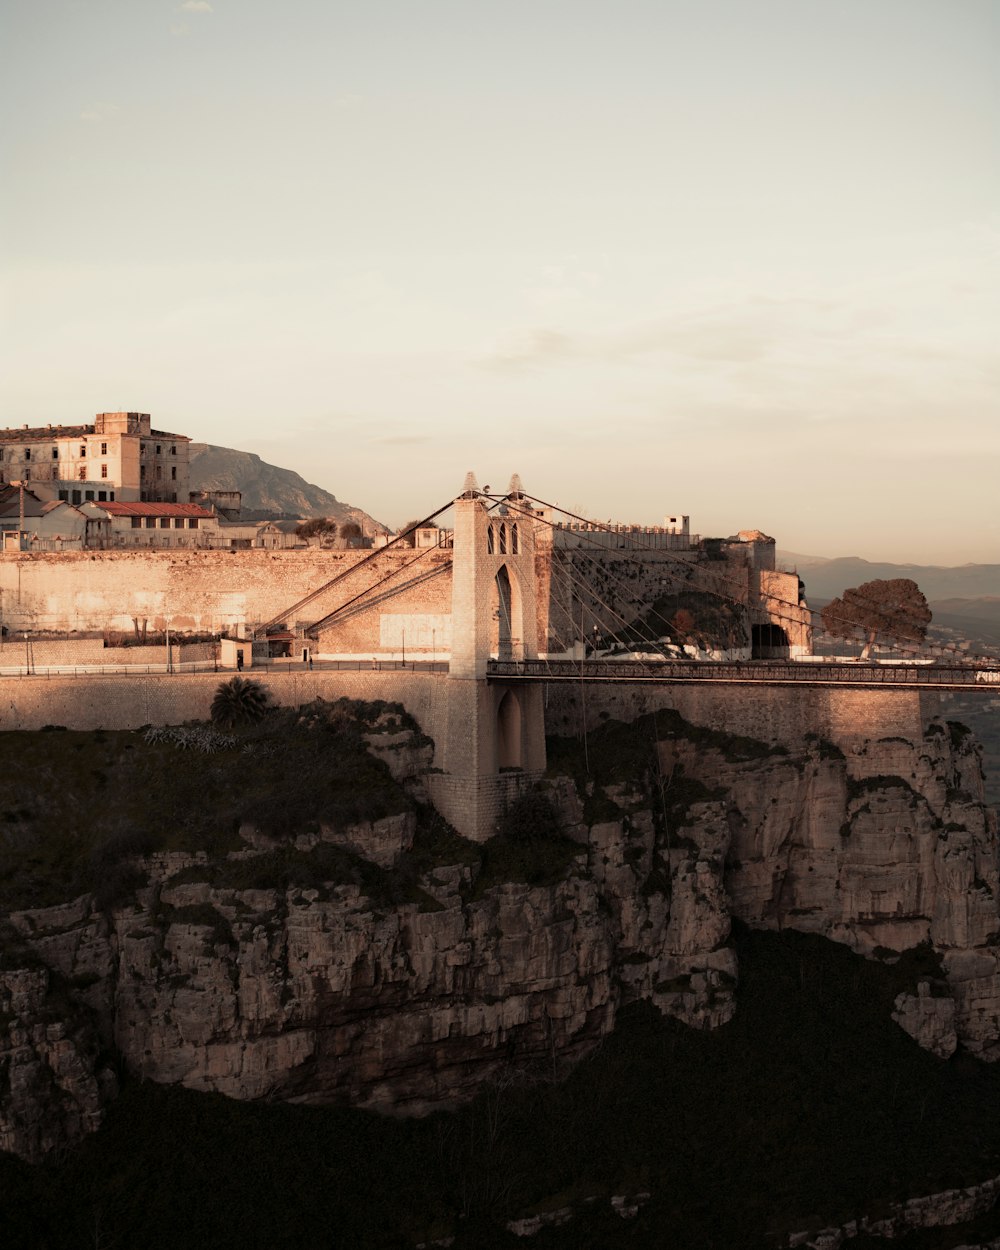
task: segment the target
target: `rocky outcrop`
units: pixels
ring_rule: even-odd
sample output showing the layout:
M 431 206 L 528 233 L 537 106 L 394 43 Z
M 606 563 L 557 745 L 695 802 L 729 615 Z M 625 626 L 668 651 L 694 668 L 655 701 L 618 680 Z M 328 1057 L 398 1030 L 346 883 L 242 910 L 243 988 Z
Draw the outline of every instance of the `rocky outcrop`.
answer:
M 716 1027 L 732 1016 L 738 968 L 729 933 L 733 916 L 754 927 L 803 929 L 888 961 L 924 942 L 940 959 L 896 998 L 894 1019 L 923 1045 L 945 1057 L 961 1042 L 987 1059 L 1000 1055 L 996 830 L 982 806 L 978 757 L 972 740 L 936 724 L 920 744 L 888 739 L 846 755 L 819 740 L 798 753 L 728 751 L 723 737 L 677 734 L 659 744 L 655 777 L 627 777 L 603 787 L 562 777 L 545 783 L 569 843 L 551 885 L 489 878 L 453 839 L 431 862 L 409 858 L 415 824 L 410 812 L 340 831 L 321 826 L 281 846 L 247 825 L 244 849 L 213 865 L 206 855 L 161 854 L 143 862 L 148 884 L 105 915 L 87 895 L 60 907 L 14 913 L 9 920 L 32 962 L 5 974 L 0 1035 L 0 1133 L 5 1147 L 31 1158 L 96 1126 L 106 1091 L 98 1053 L 113 1045 L 129 1069 L 147 1078 L 238 1097 L 345 1103 L 406 1114 L 455 1103 L 507 1065 L 553 1064 L 581 1055 L 612 1028 L 620 1005 L 640 997 L 696 1028 Z M 261 877 L 275 855 L 318 856 L 331 845 L 357 867 L 346 879 L 308 872 L 302 885 Z M 379 748 L 404 775 L 409 754 L 421 762 L 420 746 L 385 734 Z M 64 988 L 56 1007 L 48 977 Z
M 790 1235 L 785 1244 L 791 1250 L 838 1250 L 860 1236 L 870 1245 L 869 1238 L 897 1239 L 917 1229 L 949 1228 L 967 1223 L 992 1210 L 1000 1194 L 1000 1177 L 993 1177 L 979 1184 L 925 1195 L 893 1204 L 889 1215 L 878 1219 L 863 1217 L 843 1225 L 824 1228 L 816 1232 L 804 1231 Z M 976 1250 L 972 1247 L 956 1246 L 954 1250 Z M 1000 1240 L 990 1240 L 989 1247 L 1000 1245 Z M 978 1243 L 978 1250 L 989 1250 L 983 1243 Z
M 38 1161 L 53 1150 L 73 1144 L 100 1125 L 104 1106 L 116 1089 L 114 1073 L 101 1059 L 99 1040 L 79 1004 L 71 1004 L 53 987 L 50 972 L 42 966 L 0 972 L 0 1151 L 15 1153 L 30 1161 Z

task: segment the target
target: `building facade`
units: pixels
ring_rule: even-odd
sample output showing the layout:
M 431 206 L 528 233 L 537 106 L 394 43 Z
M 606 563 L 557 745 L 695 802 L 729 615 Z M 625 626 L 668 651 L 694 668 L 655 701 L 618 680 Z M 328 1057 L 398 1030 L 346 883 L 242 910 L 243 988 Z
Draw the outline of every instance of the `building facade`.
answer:
M 22 481 L 41 497 L 77 504 L 88 502 L 187 502 L 189 491 L 189 437 L 152 429 L 149 414 L 133 412 L 98 413 L 92 425 L 29 427 L 0 429 L 0 484 Z

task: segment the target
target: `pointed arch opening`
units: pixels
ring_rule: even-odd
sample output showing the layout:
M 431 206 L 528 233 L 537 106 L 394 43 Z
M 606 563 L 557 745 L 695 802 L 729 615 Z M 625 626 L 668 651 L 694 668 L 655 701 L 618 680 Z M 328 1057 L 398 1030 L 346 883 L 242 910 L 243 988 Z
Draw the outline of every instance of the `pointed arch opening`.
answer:
M 507 554 L 507 530 L 506 523 L 502 522 L 499 528 L 499 554 L 503 555 Z
M 493 525 L 492 524 L 487 527 L 487 553 L 491 555 L 495 553 L 495 534 Z
M 507 690 L 501 699 L 497 709 L 496 735 L 497 765 L 498 769 L 523 768 L 522 731 L 522 710 L 517 694 L 512 690 Z
M 511 547 L 511 554 L 515 555 L 519 554 L 519 541 L 518 526 L 516 522 L 512 524 L 510 537 Z

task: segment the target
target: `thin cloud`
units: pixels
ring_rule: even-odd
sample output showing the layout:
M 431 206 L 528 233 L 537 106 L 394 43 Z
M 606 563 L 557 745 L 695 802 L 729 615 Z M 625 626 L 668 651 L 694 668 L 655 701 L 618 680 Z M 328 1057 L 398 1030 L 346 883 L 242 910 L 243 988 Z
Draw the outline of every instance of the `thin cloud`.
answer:
M 179 11 L 190 13 L 210 13 L 214 11 L 208 0 L 183 0 L 183 2 L 179 7 Z
M 95 102 L 82 110 L 79 116 L 80 120 L 90 123 L 98 123 L 109 119 L 120 113 L 120 106 L 110 102 Z

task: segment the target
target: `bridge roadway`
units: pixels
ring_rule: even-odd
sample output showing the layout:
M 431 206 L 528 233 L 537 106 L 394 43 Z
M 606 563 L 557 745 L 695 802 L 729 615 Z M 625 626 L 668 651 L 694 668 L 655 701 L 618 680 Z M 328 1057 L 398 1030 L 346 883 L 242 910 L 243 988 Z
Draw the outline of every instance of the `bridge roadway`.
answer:
M 691 660 L 589 660 L 488 661 L 487 679 L 510 681 L 574 682 L 716 683 L 855 687 L 910 690 L 926 688 L 1000 694 L 1000 666 L 849 662 L 823 663 L 766 660 L 722 662 Z

